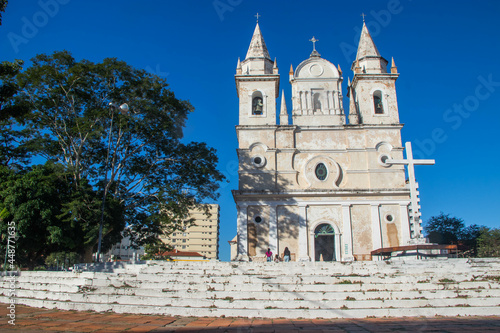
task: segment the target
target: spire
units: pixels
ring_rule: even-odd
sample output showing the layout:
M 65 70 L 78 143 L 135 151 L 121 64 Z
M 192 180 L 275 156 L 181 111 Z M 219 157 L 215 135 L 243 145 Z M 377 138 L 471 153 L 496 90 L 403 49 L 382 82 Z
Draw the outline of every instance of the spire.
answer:
M 240 58 L 238 57 L 237 67 L 236 69 L 237 75 L 241 75 L 242 74 L 242 70 Z
M 359 42 L 356 58 L 351 68 L 355 73 L 378 74 L 382 74 L 387 73 L 387 68 L 388 62 L 380 54 L 374 43 L 372 38 L 364 21 Z
M 257 22 L 250 44 L 247 54 L 245 59 L 252 58 L 265 58 L 271 60 L 270 56 L 269 54 L 264 40 L 258 23 Z
M 287 110 L 285 98 L 284 94 L 284 90 L 282 90 L 282 97 L 281 102 L 280 115 L 284 115 L 287 114 Z
M 361 59 L 366 57 L 369 56 L 381 57 L 379 52 L 375 45 L 371 36 L 366 26 L 365 22 L 363 22 L 363 25 L 360 39 L 358 47 L 356 59 Z
M 338 68 L 339 74 L 342 75 L 342 71 L 339 63 Z
M 284 90 L 282 90 L 281 106 L 280 113 L 280 125 L 289 125 L 288 113 L 287 110 L 285 98 L 284 94 Z
M 273 68 L 273 74 L 278 74 L 278 70 L 277 61 L 275 57 Z
M 397 65 L 396 67 L 394 59 L 392 56 L 391 67 L 391 73 L 393 74 L 397 74 Z
M 292 75 L 293 75 L 294 71 L 293 69 L 293 65 L 291 63 L 289 74 Z
M 361 123 L 360 122 L 360 118 L 358 113 L 357 110 L 355 98 L 354 90 L 351 84 L 350 78 L 348 78 L 348 87 L 349 107 L 349 113 L 348 120 L 349 118 L 349 123 L 353 125 Z

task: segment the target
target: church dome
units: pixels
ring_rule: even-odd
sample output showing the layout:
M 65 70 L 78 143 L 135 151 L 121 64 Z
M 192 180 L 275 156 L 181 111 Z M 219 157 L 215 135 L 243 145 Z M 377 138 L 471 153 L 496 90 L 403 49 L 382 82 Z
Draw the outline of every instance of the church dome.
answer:
M 296 79 L 338 79 L 340 76 L 338 69 L 330 62 L 324 59 L 317 56 L 313 56 L 300 63 L 295 72 L 293 78 Z

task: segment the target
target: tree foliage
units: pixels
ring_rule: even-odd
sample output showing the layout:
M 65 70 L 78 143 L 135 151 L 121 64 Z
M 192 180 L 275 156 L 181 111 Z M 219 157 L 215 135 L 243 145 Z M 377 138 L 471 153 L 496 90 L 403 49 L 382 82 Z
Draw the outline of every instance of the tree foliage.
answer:
M 0 0 L 0 26 L 2 23 L 2 12 L 5 12 L 6 7 L 8 3 L 8 0 Z
M 485 227 L 481 229 L 480 235 L 478 238 L 478 256 L 483 257 L 500 257 L 500 228 L 489 228 Z
M 54 252 L 47 256 L 45 260 L 45 264 L 50 267 L 58 268 L 61 267 L 68 269 L 67 268 L 72 266 L 80 262 L 80 257 L 78 253 L 74 252 Z
M 45 257 L 55 251 L 63 251 L 84 253 L 89 244 L 93 245 L 96 240 L 96 227 L 100 210 L 100 201 L 88 184 L 77 192 L 72 185 L 73 180 L 70 174 L 65 171 L 63 166 L 49 162 L 44 165 L 39 165 L 19 172 L 15 172 L 5 167 L 1 167 L 1 175 L 0 208 L 3 214 L 0 224 L 0 232 L 5 235 L 8 222 L 15 221 L 17 235 L 16 244 L 16 261 L 23 266 L 34 267 L 43 263 Z M 114 232 L 109 235 L 108 241 L 105 245 L 109 248 L 112 244 L 121 238 L 120 233 L 125 224 L 120 205 L 111 203 L 106 208 L 106 224 L 113 224 Z
M 86 60 L 76 61 L 67 50 L 50 55 L 42 54 L 32 59 L 32 66 L 16 75 L 16 92 L 7 98 L 9 107 L 29 110 L 9 119 L 26 135 L 15 133 L 6 140 L 10 148 L 23 149 L 33 155 L 51 162 L 55 172 L 50 181 L 39 175 L 44 168 L 35 169 L 24 176 L 30 175 L 33 187 L 41 181 L 49 181 L 49 190 L 66 188 L 60 193 L 40 193 L 40 207 L 50 203 L 42 200 L 53 196 L 57 209 L 44 215 L 45 220 L 39 227 L 39 235 L 47 235 L 44 246 L 66 247 L 89 253 L 96 247 L 102 197 L 106 198 L 104 234 L 108 242 L 128 224 L 128 234 L 136 244 L 154 243 L 162 232 L 174 232 L 188 216 L 188 210 L 200 205 L 206 199 L 216 200 L 219 183 L 225 178 L 216 168 L 218 161 L 215 150 L 203 143 L 182 141 L 182 131 L 189 113 L 194 110 L 189 102 L 177 99 L 164 79 L 133 67 L 112 57 L 97 64 Z M 13 215 L 20 214 L 20 206 L 9 200 L 15 193 L 5 194 L 5 205 Z M 23 222 L 34 224 L 38 217 L 30 216 L 26 209 Z M 128 110 L 114 106 L 127 102 Z M 12 150 L 3 156 L 13 156 Z M 26 231 L 23 236 L 33 237 Z M 78 239 L 70 244 L 70 239 Z M 13 182 L 9 187 L 16 188 Z
M 438 216 L 434 216 L 429 219 L 424 227 L 424 231 L 425 231 L 431 243 L 446 244 L 457 244 L 459 239 L 461 239 L 465 225 L 463 220 L 455 217 L 450 217 L 450 213 L 445 215 L 442 211 Z
M 431 243 L 444 244 L 450 244 L 459 245 L 459 248 L 464 251 L 468 251 L 473 257 L 477 252 L 477 240 L 480 234 L 482 227 L 475 224 L 469 226 L 465 226 L 464 220 L 456 217 L 451 217 L 449 213 L 445 215 L 442 211 L 438 216 L 434 216 L 429 219 L 424 227 L 424 230 Z

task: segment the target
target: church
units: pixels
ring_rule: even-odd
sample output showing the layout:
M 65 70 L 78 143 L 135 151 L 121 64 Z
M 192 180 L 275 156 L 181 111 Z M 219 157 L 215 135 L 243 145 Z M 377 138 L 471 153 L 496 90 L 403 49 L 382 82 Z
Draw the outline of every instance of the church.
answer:
M 403 159 L 404 148 L 401 139 L 401 130 L 395 84 L 399 75 L 393 59 L 389 69 L 387 60 L 381 56 L 365 24 L 361 33 L 356 58 L 351 67 L 354 76 L 348 82 L 349 113 L 344 111 L 342 86 L 343 76 L 340 67 L 321 57 L 315 46 L 316 38 L 312 38 L 313 50 L 309 57 L 289 71 L 292 103 L 290 112 L 287 107 L 283 90 L 278 116 L 277 100 L 279 96 L 280 77 L 276 60 L 272 60 L 257 22 L 245 59 L 238 59 L 235 78 L 239 104 L 239 124 L 235 127 L 238 141 L 239 188 L 232 191 L 237 208 L 237 260 L 246 261 L 264 257 L 268 248 L 275 254 L 281 254 L 287 246 L 294 261 L 339 261 L 372 260 L 371 252 L 382 248 L 403 246 L 422 242 L 417 185 L 414 180 L 413 164 L 433 164 L 415 162 L 411 157 L 411 147 L 407 142 L 406 151 L 407 159 Z M 405 165 L 408 165 L 409 181 L 406 176 Z

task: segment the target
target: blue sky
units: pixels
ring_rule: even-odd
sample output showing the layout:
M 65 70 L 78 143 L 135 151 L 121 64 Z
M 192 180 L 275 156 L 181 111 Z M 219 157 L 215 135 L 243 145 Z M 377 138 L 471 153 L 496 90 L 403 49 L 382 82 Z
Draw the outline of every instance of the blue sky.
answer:
M 229 240 L 236 235 L 236 211 L 230 190 L 237 188 L 237 143 L 234 126 L 238 123 L 238 105 L 234 77 L 238 57 L 244 58 L 255 26 L 255 13 L 262 15 L 259 23 L 271 57 L 277 59 L 288 108 L 292 107 L 288 78 L 290 63 L 295 67 L 309 56 L 313 46 L 309 40 L 314 36 L 320 41 L 315 45 L 323 58 L 340 65 L 343 71 L 344 108 L 348 109 L 346 87 L 362 24 L 361 12 L 366 14 L 366 23 L 381 54 L 389 61 L 393 56 L 401 76 L 396 83 L 403 140 L 412 142 L 416 157 L 436 159 L 436 166 L 416 166 L 424 221 L 442 211 L 464 219 L 466 223 L 499 227 L 500 188 L 498 135 L 500 123 L 500 38 L 498 34 L 500 30 L 500 1 L 429 1 L 403 0 L 379 1 L 205 0 L 155 0 L 143 1 L 121 0 L 10 0 L 0 28 L 0 44 L 1 60 L 30 59 L 37 54 L 66 49 L 77 58 L 98 62 L 107 57 L 116 57 L 138 68 L 142 68 L 166 78 L 178 98 L 189 100 L 197 110 L 190 116 L 185 133 L 185 140 L 204 141 L 218 150 L 221 169 L 231 181 L 221 187 L 220 258 L 229 260 Z

